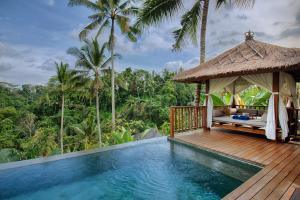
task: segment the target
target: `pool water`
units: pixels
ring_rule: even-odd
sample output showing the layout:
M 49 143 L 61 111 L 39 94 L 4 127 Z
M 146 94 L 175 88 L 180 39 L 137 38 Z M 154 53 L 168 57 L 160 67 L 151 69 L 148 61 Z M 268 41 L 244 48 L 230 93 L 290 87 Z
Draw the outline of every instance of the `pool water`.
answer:
M 0 199 L 29 200 L 79 199 L 91 200 L 98 199 L 108 200 L 121 199 L 208 199 L 210 200 L 222 198 L 260 170 L 260 168 L 244 163 L 201 150 L 199 150 L 169 141 L 165 138 L 166 137 L 119 148 L 86 155 L 26 166 L 0 170 Z

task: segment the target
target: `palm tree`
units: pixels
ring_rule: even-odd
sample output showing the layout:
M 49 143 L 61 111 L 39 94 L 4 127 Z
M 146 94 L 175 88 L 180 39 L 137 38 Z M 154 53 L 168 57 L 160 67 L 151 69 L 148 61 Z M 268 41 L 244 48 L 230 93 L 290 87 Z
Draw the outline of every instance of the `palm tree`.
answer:
M 61 62 L 60 64 L 56 63 L 56 75 L 53 79 L 57 80 L 58 83 L 57 86 L 61 95 L 61 115 L 60 134 L 60 142 L 61 154 L 63 154 L 63 139 L 64 121 L 64 116 L 65 98 L 65 94 L 66 92 L 71 90 L 76 85 L 74 81 L 75 79 L 75 73 L 69 69 L 69 65 L 66 63 Z
M 135 42 L 138 31 L 137 29 L 130 26 L 130 16 L 138 14 L 138 9 L 131 4 L 133 0 L 123 0 L 125 1 L 117 0 L 98 0 L 94 1 L 88 0 L 69 0 L 69 6 L 84 6 L 93 10 L 95 13 L 89 16 L 91 22 L 80 32 L 79 37 L 81 40 L 86 38 L 87 34 L 92 30 L 97 29 L 96 40 L 100 34 L 104 29 L 108 28 L 110 29 L 109 38 L 109 48 L 111 53 L 111 57 L 113 57 L 115 50 L 115 26 L 117 25 L 122 33 L 126 35 L 131 41 Z M 112 70 L 111 69 L 112 102 L 112 126 L 113 132 L 115 129 L 115 116 L 116 118 L 115 109 L 115 70 L 114 59 L 111 59 L 111 64 Z
M 208 13 L 210 0 L 194 0 L 194 3 L 190 10 L 184 13 L 181 17 L 181 27 L 173 32 L 175 40 L 173 47 L 174 50 L 180 50 L 185 44 L 187 39 L 191 40 L 195 44 L 197 44 L 198 38 L 198 26 L 200 29 L 200 64 L 205 62 L 206 46 L 206 33 Z M 137 28 L 142 29 L 150 25 L 156 24 L 162 21 L 166 18 L 168 19 L 174 16 L 178 15 L 178 10 L 183 10 L 185 0 L 167 0 L 163 1 L 159 0 L 145 0 L 143 7 L 139 13 L 137 21 L 135 25 Z M 238 7 L 250 7 L 254 5 L 255 0 L 216 0 L 216 7 L 219 8 L 227 3 L 229 3 Z M 198 83 L 196 91 L 195 105 L 199 105 L 199 98 L 200 86 Z
M 102 88 L 103 84 L 101 77 L 104 73 L 108 71 L 108 66 L 113 58 L 117 56 L 115 53 L 112 57 L 106 58 L 105 53 L 109 45 L 106 43 L 100 48 L 98 41 L 95 39 L 91 41 L 86 40 L 84 41 L 85 45 L 79 49 L 75 47 L 68 50 L 68 53 L 74 55 L 77 59 L 75 66 L 83 69 L 77 72 L 83 75 L 87 78 L 93 78 L 91 85 L 94 94 L 96 99 L 96 111 L 97 125 L 97 129 L 99 141 L 99 147 L 102 144 L 101 137 L 100 116 L 99 111 L 99 90 Z

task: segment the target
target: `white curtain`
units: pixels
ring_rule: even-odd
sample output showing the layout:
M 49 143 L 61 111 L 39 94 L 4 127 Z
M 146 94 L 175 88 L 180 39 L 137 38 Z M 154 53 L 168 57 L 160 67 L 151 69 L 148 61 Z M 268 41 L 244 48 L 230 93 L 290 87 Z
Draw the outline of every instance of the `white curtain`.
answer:
M 265 73 L 261 74 L 257 74 L 241 76 L 250 83 L 254 85 L 256 85 L 265 89 L 271 92 L 272 92 L 273 74 L 271 73 Z
M 297 97 L 296 82 L 293 77 L 289 74 L 284 72 L 281 72 L 280 75 L 280 89 L 279 87 L 280 95 L 283 97 L 288 97 L 289 101 L 292 101 L 294 105 L 295 108 L 299 108 L 299 105 Z
M 279 96 L 279 122 L 282 132 L 281 139 L 284 140 L 288 135 L 289 130 L 288 123 L 288 116 L 287 112 L 286 107 L 283 102 L 283 100 L 281 96 Z
M 243 78 L 252 84 L 256 85 L 269 91 L 270 92 L 272 92 L 273 78 L 273 74 L 271 73 L 265 73 L 263 74 L 258 74 L 248 75 L 242 76 Z M 265 133 L 267 138 L 273 140 L 277 139 L 276 138 L 275 119 L 275 115 L 274 98 L 274 94 L 273 92 L 269 100 L 267 118 L 267 123 L 265 129 Z
M 280 85 L 279 92 L 279 103 L 278 107 L 279 115 L 279 122 L 282 132 L 282 139 L 285 139 L 288 135 L 289 130 L 288 127 L 288 116 L 286 108 L 284 104 L 281 96 L 285 96 L 288 95 L 292 96 L 292 92 L 296 97 L 296 88 L 294 91 L 293 87 L 296 87 L 296 85 L 292 76 L 286 73 L 281 72 L 280 74 L 280 78 L 279 85 Z M 243 76 L 243 78 L 251 83 L 263 88 L 271 92 L 272 92 L 273 78 L 273 74 L 271 73 L 264 73 L 266 74 L 261 74 L 249 75 Z M 269 100 L 268 109 L 267 122 L 265 130 L 266 132 L 266 137 L 269 139 L 276 140 L 275 117 L 274 97 L 274 93 L 273 92 Z
M 209 94 L 206 95 L 208 95 L 207 112 L 207 127 L 210 128 L 211 128 L 212 124 L 212 119 L 213 105 L 213 101 L 211 97 L 211 93 L 212 94 L 216 92 L 220 91 L 227 86 L 234 82 L 239 77 L 228 77 L 224 78 L 214 79 L 209 80 Z
M 229 105 L 232 105 L 233 101 L 235 100 L 236 103 L 236 95 L 246 89 L 250 86 L 252 85 L 247 81 L 244 79 L 240 77 L 232 83 L 226 87 L 226 90 L 230 92 L 232 94 L 229 103 Z M 236 92 L 235 93 L 235 94 L 232 93 Z

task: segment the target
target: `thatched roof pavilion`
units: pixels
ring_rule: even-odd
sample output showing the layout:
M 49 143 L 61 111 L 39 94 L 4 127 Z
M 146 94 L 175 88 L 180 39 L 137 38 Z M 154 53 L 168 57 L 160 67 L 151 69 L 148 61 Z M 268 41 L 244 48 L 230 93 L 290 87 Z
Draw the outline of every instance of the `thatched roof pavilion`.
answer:
M 247 31 L 246 40 L 242 43 L 233 48 L 228 50 L 214 58 L 194 68 L 179 73 L 174 79 L 176 81 L 190 83 L 198 83 L 209 79 L 250 74 L 263 73 L 281 71 L 292 71 L 296 70 L 299 72 L 293 74 L 296 81 L 300 81 L 300 48 L 288 48 L 266 43 L 258 41 L 253 39 L 253 33 Z
M 206 98 L 202 118 L 202 123 L 205 130 L 215 126 L 227 129 L 243 131 L 258 134 L 263 134 L 269 139 L 281 141 L 286 140 L 291 132 L 295 132 L 298 122 L 295 118 L 295 113 L 299 111 L 296 108 L 289 113 L 284 103 L 283 98 L 289 99 L 298 109 L 298 100 L 296 86 L 296 82 L 300 82 L 300 48 L 288 48 L 262 42 L 253 39 L 254 33 L 249 31 L 245 33 L 245 41 L 233 48 L 228 50 L 214 58 L 194 68 L 179 73 L 173 80 L 186 83 L 205 83 L 205 94 Z M 222 91 L 225 87 L 231 93 L 233 98 L 237 92 L 238 93 L 251 85 L 256 85 L 265 89 L 271 93 L 268 106 L 266 111 L 267 119 L 262 119 L 258 122 L 249 120 L 248 122 L 236 120 L 237 115 L 233 116 L 228 115 L 218 118 L 213 103 L 212 97 L 213 93 Z M 196 110 L 199 105 L 196 104 Z

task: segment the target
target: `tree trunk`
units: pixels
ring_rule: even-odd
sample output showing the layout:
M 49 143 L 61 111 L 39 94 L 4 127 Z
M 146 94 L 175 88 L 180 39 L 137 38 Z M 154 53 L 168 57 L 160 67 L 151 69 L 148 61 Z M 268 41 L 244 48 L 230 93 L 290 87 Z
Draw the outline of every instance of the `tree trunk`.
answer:
M 206 30 L 208 13 L 209 5 L 209 0 L 204 0 L 203 10 L 201 23 L 200 32 L 200 64 L 204 63 L 205 62 L 206 48 Z M 200 100 L 200 98 L 201 84 L 197 84 L 195 99 L 195 106 L 199 106 Z
M 62 94 L 62 98 L 61 111 L 61 120 L 60 135 L 60 141 L 61 153 L 62 155 L 64 151 L 63 150 L 63 135 L 64 119 L 64 94 Z
M 111 62 L 112 66 L 111 77 L 112 93 L 112 131 L 116 130 L 115 129 L 115 116 L 116 118 L 115 109 L 115 79 L 114 68 L 115 70 L 114 63 L 114 49 L 115 45 L 114 36 L 114 19 L 112 19 L 112 26 L 111 33 L 112 37 L 111 58 L 112 56 Z
M 99 146 L 100 148 L 102 143 L 101 136 L 101 132 L 100 121 L 99 106 L 99 102 L 98 89 L 95 93 L 96 97 L 96 111 L 97 125 L 97 129 L 99 142 Z

